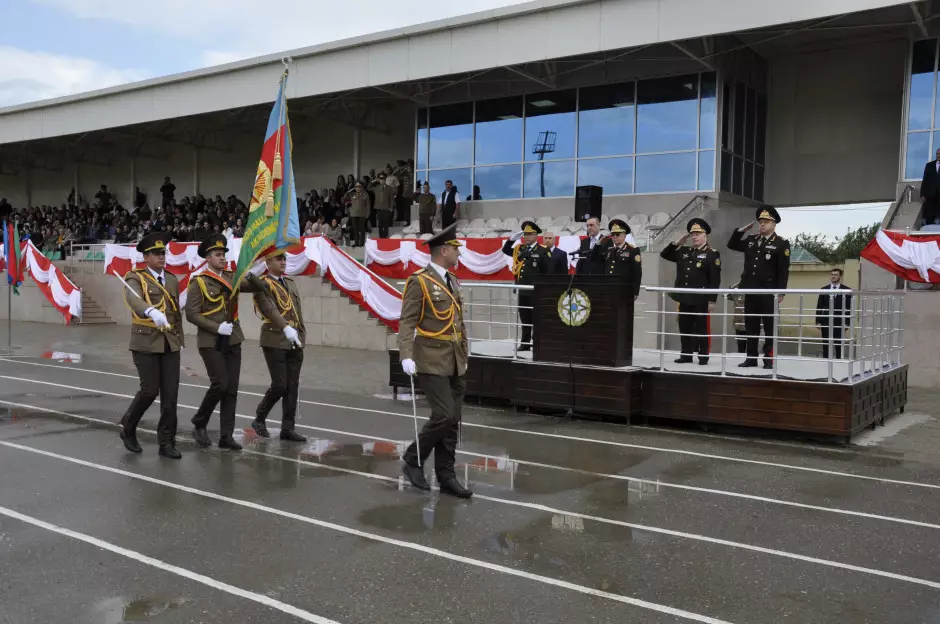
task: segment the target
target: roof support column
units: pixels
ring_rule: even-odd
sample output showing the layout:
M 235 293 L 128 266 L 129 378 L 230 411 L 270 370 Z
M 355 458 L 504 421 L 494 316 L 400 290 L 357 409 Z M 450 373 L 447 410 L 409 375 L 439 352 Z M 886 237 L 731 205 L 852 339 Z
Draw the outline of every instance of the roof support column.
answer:
M 25 195 L 27 209 L 28 208 L 32 207 L 32 170 L 28 165 L 25 170 Z
M 357 180 L 359 179 L 361 166 L 361 130 L 357 127 L 353 129 L 353 174 Z
M 80 197 L 80 162 L 76 160 L 74 167 L 73 185 L 74 195 L 74 205 L 80 205 L 79 195 Z
M 193 192 L 193 197 L 199 195 L 200 181 L 200 169 L 199 148 L 193 148 Z
M 130 161 L 130 205 L 135 207 L 137 199 L 136 188 L 137 188 L 136 165 L 137 160 L 136 155 L 132 155 Z

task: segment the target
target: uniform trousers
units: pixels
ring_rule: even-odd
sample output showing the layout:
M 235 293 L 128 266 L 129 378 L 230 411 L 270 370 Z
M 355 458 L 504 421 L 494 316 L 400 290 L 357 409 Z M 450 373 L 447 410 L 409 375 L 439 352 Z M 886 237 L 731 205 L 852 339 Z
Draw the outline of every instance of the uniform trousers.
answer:
M 267 347 L 262 348 L 271 379 L 271 384 L 258 406 L 256 412 L 256 417 L 258 421 L 264 422 L 273 406 L 282 398 L 282 431 L 294 431 L 299 387 L 299 379 L 303 361 L 304 352 L 302 348 L 286 349 Z
M 697 353 L 701 356 L 709 356 L 709 343 L 707 331 L 708 311 L 708 302 L 704 298 L 702 302 L 690 303 L 679 303 L 678 308 L 678 322 L 680 334 L 681 352 L 684 356 Z
M 441 212 L 442 229 L 445 229 L 455 222 L 455 213 L 454 211 L 442 209 Z
M 747 359 L 756 359 L 758 355 L 758 342 L 762 325 L 765 337 L 763 348 L 765 363 L 770 363 L 774 353 L 774 327 L 775 295 L 746 295 L 744 304 L 746 341 L 747 346 L 746 351 Z
M 392 220 L 392 214 L 390 210 L 378 210 L 377 215 L 379 235 L 380 238 L 388 238 L 390 225 Z
M 365 232 L 366 218 L 362 217 L 351 217 L 350 220 L 352 231 L 352 244 L 355 246 L 364 246 L 365 240 Z
M 177 427 L 177 404 L 180 369 L 180 351 L 171 352 L 165 338 L 166 345 L 164 353 L 156 353 L 132 351 L 132 357 L 140 379 L 140 388 L 120 421 L 126 434 L 133 436 L 143 415 L 159 395 L 161 400 L 159 420 L 157 426 L 158 445 L 174 444 Z
M 434 464 L 439 483 L 456 476 L 454 468 L 462 404 L 466 386 L 465 377 L 456 375 L 448 376 L 425 374 L 419 372 L 417 376 L 418 382 L 431 407 L 431 416 L 418 435 L 422 467 L 433 450 L 435 455 Z M 418 465 L 416 444 L 412 443 L 407 449 L 404 455 L 404 461 L 413 466 Z
M 205 429 L 216 406 L 220 404 L 220 433 L 222 437 L 232 436 L 235 427 L 237 396 L 240 378 L 241 352 L 241 345 L 228 346 L 221 351 L 211 348 L 200 348 L 199 352 L 204 362 L 211 384 L 191 422 L 196 428 Z
M 534 297 L 531 290 L 520 291 L 518 297 L 519 315 L 521 326 L 521 335 L 520 346 L 532 347 L 532 329 Z
M 434 215 L 422 214 L 419 217 L 420 234 L 428 233 L 433 235 L 433 219 Z

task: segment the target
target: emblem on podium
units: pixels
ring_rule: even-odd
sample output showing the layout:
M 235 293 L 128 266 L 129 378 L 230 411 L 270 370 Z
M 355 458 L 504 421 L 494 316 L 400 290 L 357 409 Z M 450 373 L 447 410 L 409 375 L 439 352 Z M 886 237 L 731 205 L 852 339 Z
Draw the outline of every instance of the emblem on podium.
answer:
M 583 325 L 587 322 L 590 316 L 591 309 L 591 305 L 589 297 L 583 290 L 577 289 L 572 289 L 563 293 L 559 299 L 557 308 L 560 319 L 565 325 L 576 327 Z

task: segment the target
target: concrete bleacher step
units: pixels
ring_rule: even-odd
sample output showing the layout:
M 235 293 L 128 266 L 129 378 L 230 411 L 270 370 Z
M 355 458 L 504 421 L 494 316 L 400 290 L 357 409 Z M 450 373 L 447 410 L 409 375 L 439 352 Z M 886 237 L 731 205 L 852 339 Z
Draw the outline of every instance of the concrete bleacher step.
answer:
M 115 324 L 115 321 L 111 319 L 107 313 L 84 289 L 82 292 L 82 318 L 79 324 L 88 325 Z
M 307 343 L 312 345 L 351 348 L 379 351 L 386 351 L 394 341 L 395 336 L 391 330 L 326 280 L 322 279 L 313 297 L 305 297 L 303 301 L 306 323 L 308 328 Z

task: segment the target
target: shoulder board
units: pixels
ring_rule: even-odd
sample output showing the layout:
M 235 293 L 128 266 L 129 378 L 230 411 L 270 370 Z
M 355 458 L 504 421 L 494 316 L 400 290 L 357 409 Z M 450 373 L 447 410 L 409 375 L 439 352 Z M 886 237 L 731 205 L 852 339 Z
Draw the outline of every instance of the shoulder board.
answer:
M 547 250 L 549 249 L 547 245 L 541 244 L 539 244 L 539 248 L 540 247 Z
M 630 241 L 626 241 L 627 246 L 628 246 L 632 248 L 637 249 L 637 247 L 629 242 Z
M 412 276 L 418 276 L 416 275 L 426 274 L 427 270 L 424 268 L 422 268 L 412 274 Z

